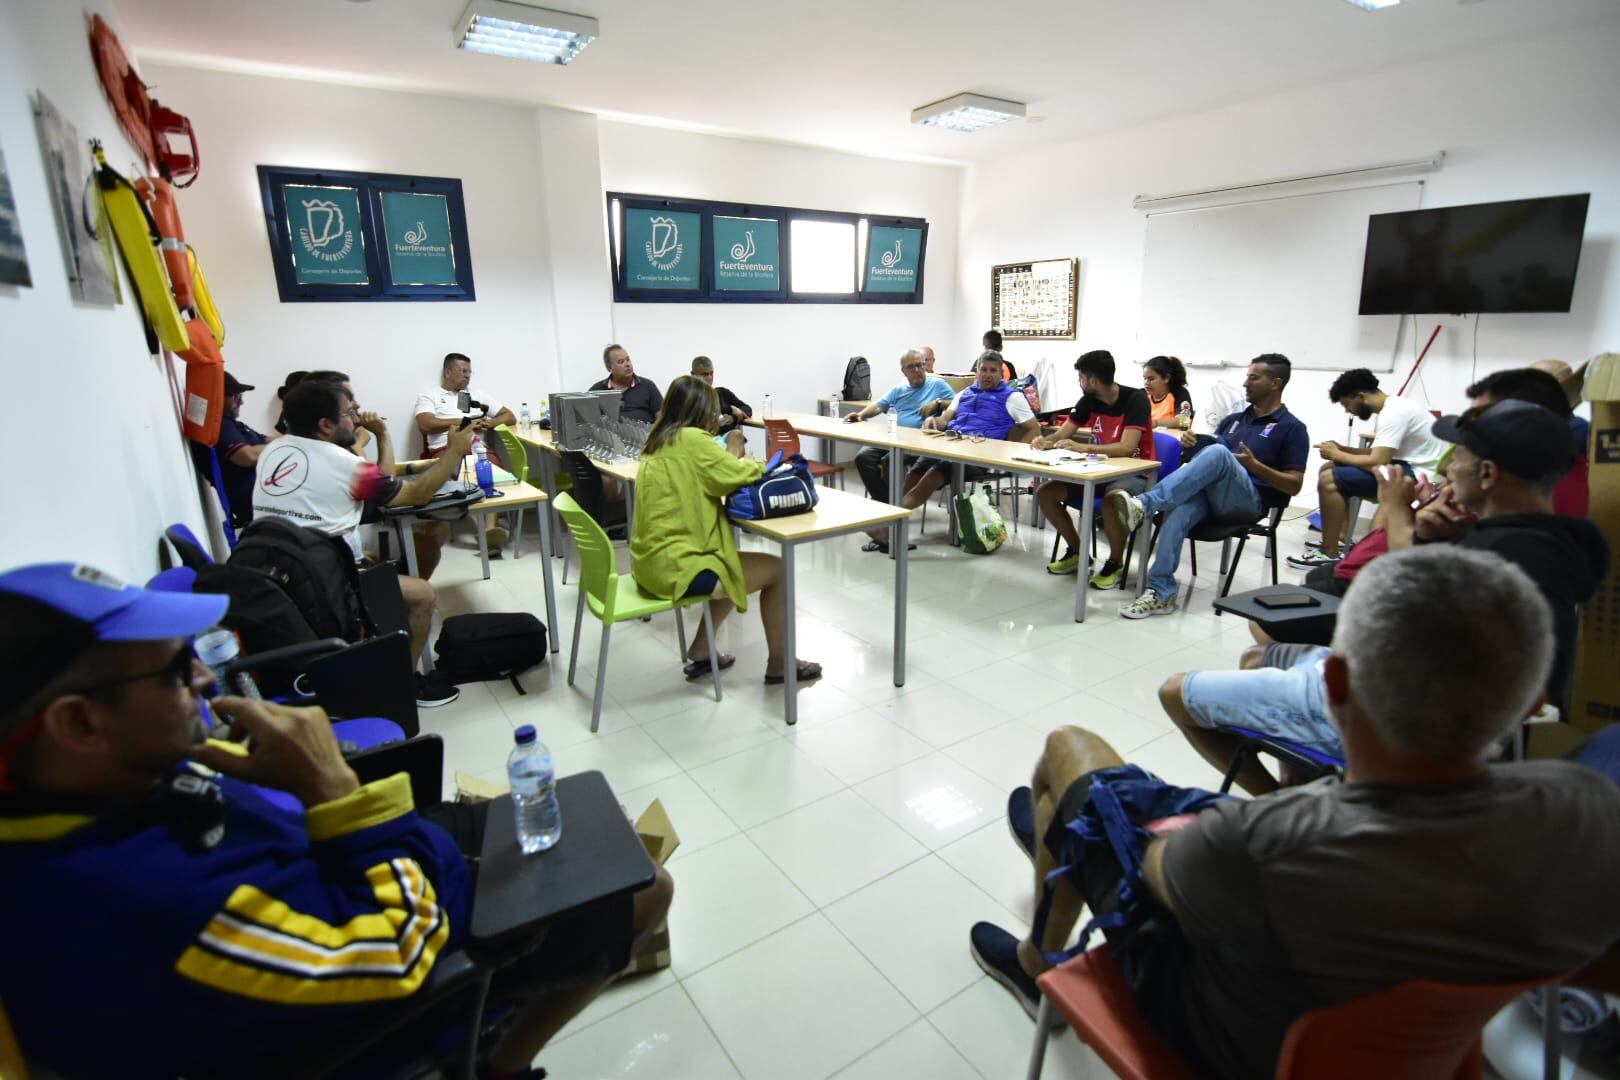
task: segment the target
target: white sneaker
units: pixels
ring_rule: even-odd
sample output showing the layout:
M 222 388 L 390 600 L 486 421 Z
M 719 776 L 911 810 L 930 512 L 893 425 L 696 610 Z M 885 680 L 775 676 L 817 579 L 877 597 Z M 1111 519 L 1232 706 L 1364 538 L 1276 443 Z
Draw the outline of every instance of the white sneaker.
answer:
M 1141 523 L 1145 515 L 1145 511 L 1136 497 L 1122 490 L 1112 490 L 1105 495 L 1105 500 L 1112 500 L 1116 510 L 1125 516 L 1127 533 L 1134 532 Z
M 1122 617 L 1135 620 L 1148 618 L 1152 616 L 1172 614 L 1178 609 L 1173 597 L 1168 600 L 1159 600 L 1152 591 L 1144 593 L 1131 603 L 1121 608 L 1119 612 Z
M 1302 554 L 1289 556 L 1286 560 L 1290 566 L 1301 569 L 1309 569 L 1319 566 L 1335 564 L 1341 560 L 1341 555 L 1328 555 L 1318 547 L 1316 548 L 1307 548 Z

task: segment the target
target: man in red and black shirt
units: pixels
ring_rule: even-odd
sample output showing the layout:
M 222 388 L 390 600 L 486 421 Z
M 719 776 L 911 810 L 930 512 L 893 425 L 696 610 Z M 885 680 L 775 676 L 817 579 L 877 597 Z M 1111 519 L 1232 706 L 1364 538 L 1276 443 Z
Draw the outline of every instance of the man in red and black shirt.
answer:
M 1035 439 L 1035 449 L 1071 449 L 1110 456 L 1157 460 L 1152 434 L 1151 403 L 1144 389 L 1120 385 L 1115 382 L 1115 360 L 1108 350 L 1091 350 L 1076 361 L 1082 393 L 1065 422 L 1053 436 Z M 1052 523 L 1067 546 L 1065 553 L 1046 568 L 1053 574 L 1075 574 L 1079 561 L 1079 536 L 1066 507 L 1080 508 L 1084 487 L 1050 480 L 1037 491 L 1037 502 L 1048 521 Z M 1108 559 L 1091 578 L 1090 584 L 1100 590 L 1117 586 L 1123 571 L 1123 553 L 1129 536 L 1122 523 L 1111 516 L 1102 517 L 1109 546 Z M 1118 488 L 1134 495 L 1147 491 L 1151 483 L 1150 474 L 1135 474 L 1098 486 L 1097 496 Z

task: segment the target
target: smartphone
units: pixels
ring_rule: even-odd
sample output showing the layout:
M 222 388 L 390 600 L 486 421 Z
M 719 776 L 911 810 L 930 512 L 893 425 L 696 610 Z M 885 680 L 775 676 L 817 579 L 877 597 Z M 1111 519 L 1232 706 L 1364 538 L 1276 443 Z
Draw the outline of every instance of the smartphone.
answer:
M 458 411 L 465 414 L 471 411 L 472 403 L 469 391 L 462 391 L 458 393 L 457 406 Z
M 1255 602 L 1258 606 L 1271 610 L 1306 608 L 1320 606 L 1320 599 L 1307 592 L 1292 592 L 1256 597 Z

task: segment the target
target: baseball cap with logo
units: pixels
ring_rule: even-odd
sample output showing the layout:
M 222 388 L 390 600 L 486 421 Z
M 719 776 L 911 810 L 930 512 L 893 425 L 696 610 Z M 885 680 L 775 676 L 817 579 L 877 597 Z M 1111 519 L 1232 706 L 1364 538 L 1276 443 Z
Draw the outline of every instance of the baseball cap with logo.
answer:
M 1480 458 L 1494 463 L 1503 471 L 1522 478 L 1534 480 L 1568 471 L 1576 461 L 1574 439 L 1567 419 L 1540 405 L 1518 400 L 1503 400 L 1474 415 L 1448 415 L 1435 422 L 1432 431 L 1437 438 L 1466 447 Z
M 0 716 L 23 703 L 92 646 L 99 643 L 152 641 L 195 634 L 219 622 L 227 609 L 227 596 L 153 591 L 129 584 L 91 567 L 69 563 L 30 565 L 0 574 Z

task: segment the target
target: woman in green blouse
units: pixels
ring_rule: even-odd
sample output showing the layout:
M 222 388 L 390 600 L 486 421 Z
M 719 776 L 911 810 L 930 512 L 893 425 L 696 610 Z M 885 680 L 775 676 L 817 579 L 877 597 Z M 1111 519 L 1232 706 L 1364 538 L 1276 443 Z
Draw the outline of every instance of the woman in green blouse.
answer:
M 737 459 L 715 442 L 719 402 L 715 391 L 704 380 L 688 375 L 677 378 L 668 389 L 640 461 L 631 549 L 633 578 L 647 594 L 667 599 L 713 594 L 718 586 L 725 592 L 710 603 L 715 627 L 735 608 L 746 611 L 748 594 L 757 591 L 768 652 L 765 683 L 783 683 L 782 645 L 784 616 L 779 557 L 770 554 L 737 551 L 721 500 L 737 489 L 758 480 L 764 474 L 761 461 Z M 705 677 L 710 673 L 710 644 L 700 628 L 690 646 L 685 673 L 690 680 Z M 820 678 L 820 664 L 797 661 L 797 678 L 800 683 Z M 719 654 L 720 669 L 731 667 L 735 657 Z

